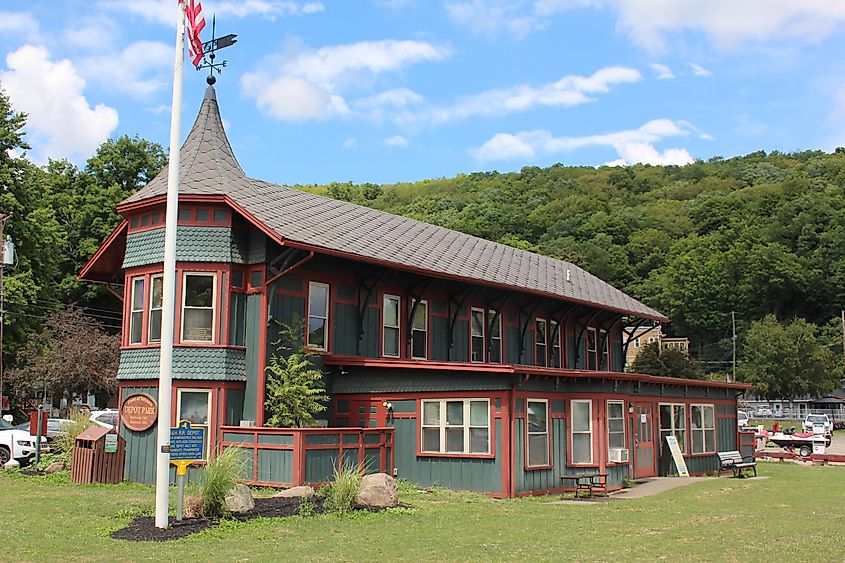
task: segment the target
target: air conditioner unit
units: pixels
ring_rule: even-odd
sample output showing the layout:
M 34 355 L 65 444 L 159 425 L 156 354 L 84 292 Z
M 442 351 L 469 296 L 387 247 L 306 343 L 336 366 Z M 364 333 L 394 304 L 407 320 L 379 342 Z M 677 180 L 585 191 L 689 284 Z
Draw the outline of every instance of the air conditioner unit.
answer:
M 609 451 L 609 461 L 617 463 L 627 463 L 629 460 L 629 450 L 622 448 L 611 448 Z

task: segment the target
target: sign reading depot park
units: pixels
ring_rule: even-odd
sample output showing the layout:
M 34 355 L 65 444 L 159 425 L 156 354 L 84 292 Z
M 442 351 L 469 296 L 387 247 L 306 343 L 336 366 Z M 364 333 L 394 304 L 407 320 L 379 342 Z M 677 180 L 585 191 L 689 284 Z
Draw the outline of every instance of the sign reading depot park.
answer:
M 126 428 L 132 431 L 141 432 L 150 428 L 155 424 L 158 414 L 157 403 L 151 396 L 144 393 L 137 393 L 129 396 L 125 399 L 122 405 L 120 415 L 121 421 Z

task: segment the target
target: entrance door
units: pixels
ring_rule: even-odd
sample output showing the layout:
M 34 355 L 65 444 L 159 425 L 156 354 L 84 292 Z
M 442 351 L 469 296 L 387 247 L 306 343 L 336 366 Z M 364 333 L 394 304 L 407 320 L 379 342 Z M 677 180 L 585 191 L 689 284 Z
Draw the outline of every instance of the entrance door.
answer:
M 656 476 L 655 449 L 653 415 L 653 405 L 649 403 L 634 403 L 634 414 L 630 424 L 633 430 L 634 446 L 633 451 L 634 479 Z

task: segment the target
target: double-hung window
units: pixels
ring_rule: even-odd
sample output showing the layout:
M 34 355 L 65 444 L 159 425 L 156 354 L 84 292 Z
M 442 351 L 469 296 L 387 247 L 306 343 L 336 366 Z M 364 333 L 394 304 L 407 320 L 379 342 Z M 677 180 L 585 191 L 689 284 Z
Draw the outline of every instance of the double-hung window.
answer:
M 411 357 L 414 359 L 426 359 L 428 348 L 427 340 L 428 314 L 428 301 L 422 300 L 417 303 L 412 320 L 411 335 Z
M 216 275 L 212 273 L 185 273 L 183 280 L 182 325 L 182 332 L 181 341 L 186 342 L 205 342 L 210 343 L 214 342 L 214 333 L 216 294 Z
M 316 282 L 311 281 L 309 285 L 308 317 L 307 346 L 313 349 L 320 350 L 327 350 L 327 334 L 329 314 L 329 285 L 324 283 Z
M 471 354 L 470 358 L 471 362 L 485 362 L 485 315 L 483 309 L 471 308 L 470 322 L 471 328 Z
M 209 431 L 209 425 L 211 398 L 211 394 L 210 390 L 182 389 L 178 390 L 177 406 L 178 420 L 186 420 L 190 422 L 192 428 L 201 428 L 205 430 L 203 441 L 203 459 L 208 459 Z
M 557 321 L 551 320 L 550 325 L 551 353 L 550 360 L 550 366 L 556 368 L 562 367 L 561 340 L 560 328 Z
M 571 433 L 572 441 L 571 464 L 593 464 L 593 436 L 592 413 L 592 400 L 571 400 Z
M 388 357 L 399 357 L 400 331 L 400 312 L 401 300 L 398 296 L 384 295 L 383 302 L 383 344 L 382 355 Z
M 599 370 L 598 363 L 597 350 L 598 344 L 597 340 L 598 338 L 597 329 L 590 327 L 587 331 L 587 344 L 586 348 L 587 354 L 587 370 Z
M 132 289 L 130 311 L 129 344 L 140 344 L 142 341 L 144 304 L 145 298 L 145 281 L 144 277 L 132 278 L 131 285 Z
M 502 363 L 502 319 L 501 314 L 497 314 L 496 310 L 488 310 L 488 318 L 490 334 L 489 341 L 489 352 L 488 361 L 491 363 Z
M 151 342 L 160 342 L 161 338 L 162 311 L 163 299 L 163 275 L 154 275 L 151 279 L 150 311 L 149 316 L 149 331 L 148 340 Z
M 685 405 L 681 404 L 659 404 L 660 430 L 660 441 L 663 445 L 666 436 L 674 435 L 676 437 L 682 452 L 686 452 L 686 443 L 685 439 L 686 435 Z
M 422 400 L 421 450 L 424 453 L 468 454 L 490 454 L 490 405 L 488 399 L 441 399 L 439 400 Z
M 527 399 L 527 446 L 526 451 L 527 463 L 527 467 L 540 467 L 549 465 L 549 437 L 548 414 L 548 400 L 542 399 Z
M 714 405 L 691 405 L 691 412 L 692 453 L 711 453 L 716 451 L 715 442 L 715 426 Z
M 610 367 L 608 362 L 609 358 L 609 340 L 607 331 L 604 329 L 600 329 L 598 337 L 598 344 L 601 348 L 600 353 L 599 369 L 609 371 Z
M 608 449 L 623 449 L 626 447 L 625 428 L 624 401 L 610 400 L 607 403 L 607 422 L 608 444 Z
M 547 323 L 546 319 L 539 319 L 535 319 L 535 365 L 542 366 L 547 366 L 547 362 L 548 354 L 547 350 L 548 346 Z

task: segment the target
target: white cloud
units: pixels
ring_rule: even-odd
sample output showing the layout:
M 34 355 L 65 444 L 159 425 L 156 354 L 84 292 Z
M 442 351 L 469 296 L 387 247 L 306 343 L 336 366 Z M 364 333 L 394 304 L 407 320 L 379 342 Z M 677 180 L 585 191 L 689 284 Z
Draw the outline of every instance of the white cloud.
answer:
M 477 33 L 495 35 L 501 30 L 519 39 L 523 38 L 536 29 L 544 25 L 531 12 L 525 13 L 521 2 L 511 2 L 496 0 L 468 0 L 459 2 L 447 2 L 446 7 L 449 17 L 459 25 L 468 28 Z
M 653 145 L 668 137 L 688 136 L 690 132 L 683 122 L 676 122 L 666 119 L 656 119 L 648 122 L 639 128 L 603 134 L 578 137 L 555 137 L 547 130 L 524 131 L 516 134 L 498 133 L 473 152 L 476 158 L 482 161 L 522 159 L 531 159 L 540 154 L 558 154 L 592 146 L 606 146 L 614 148 L 620 158 L 612 163 L 617 166 L 622 162 L 629 164 L 638 163 L 655 164 L 688 164 L 695 161 L 685 149 L 671 148 L 661 152 Z
M 15 108 L 28 114 L 28 128 L 36 162 L 44 162 L 48 158 L 87 158 L 118 126 L 118 114 L 116 110 L 103 104 L 98 104 L 92 109 L 83 93 L 85 82 L 69 60 L 51 61 L 47 49 L 39 46 L 26 45 L 6 55 L 7 70 L 0 73 L 0 79 Z
M 404 107 L 421 103 L 424 97 L 409 89 L 405 88 L 397 88 L 381 92 L 373 96 L 356 101 L 356 106 L 364 108 L 369 108 L 386 106 L 397 107 Z
M 388 138 L 384 141 L 387 146 L 394 147 L 398 147 L 402 148 L 407 147 L 409 143 L 407 139 L 400 135 L 396 135 Z
M 711 71 L 695 63 L 689 62 L 687 64 L 692 71 L 694 76 L 703 77 L 708 77 L 714 75 Z
M 666 65 L 658 63 L 653 63 L 649 65 L 655 72 L 657 74 L 657 78 L 661 80 L 670 79 L 674 79 L 675 76 L 670 67 Z
M 343 141 L 342 145 L 343 147 L 348 149 L 353 148 L 357 145 L 357 139 L 355 138 L 348 138 Z
M 160 42 L 142 40 L 132 43 L 119 52 L 90 57 L 79 60 L 79 70 L 85 77 L 96 81 L 105 86 L 127 94 L 137 99 L 145 99 L 155 93 L 168 87 L 173 65 L 173 47 Z
M 324 11 L 324 5 L 318 1 L 310 1 L 300 2 L 289 0 L 243 0 L 239 1 L 229 0 L 203 0 L 203 12 L 207 15 L 211 14 L 231 16 L 237 18 L 244 18 L 252 16 L 259 16 L 267 19 L 274 20 L 280 17 L 311 14 Z M 130 13 L 152 22 L 175 27 L 178 12 L 176 0 L 100 0 L 99 5 L 104 8 L 126 13 Z
M 109 49 L 115 42 L 119 33 L 118 25 L 109 17 L 102 15 L 98 17 L 84 18 L 78 25 L 69 28 L 64 31 L 64 37 L 65 41 L 74 46 L 93 51 L 101 51 Z
M 461 99 L 449 106 L 423 108 L 416 112 L 406 112 L 398 117 L 398 121 L 406 123 L 415 122 L 440 123 L 484 115 L 502 115 L 530 109 L 537 106 L 556 107 L 570 107 L 594 101 L 592 94 L 607 93 L 616 85 L 637 82 L 643 77 L 636 69 L 625 67 L 605 67 L 589 76 L 567 75 L 555 82 L 539 86 L 523 84 L 503 89 L 488 90 L 472 96 Z
M 0 11 L 0 32 L 4 35 L 19 35 L 31 40 L 37 39 L 39 34 L 39 25 L 35 17 L 28 13 L 24 12 L 16 12 Z
M 290 42 L 282 52 L 266 58 L 256 71 L 245 73 L 241 78 L 242 93 L 255 99 L 259 107 L 271 116 L 288 120 L 321 118 L 349 114 L 349 109 L 343 95 L 344 90 L 359 88 L 381 74 L 398 71 L 410 65 L 425 61 L 439 61 L 449 56 L 450 49 L 421 41 L 405 40 L 382 40 L 323 47 L 315 50 Z M 408 89 L 398 89 L 381 93 L 368 101 L 372 104 L 379 103 L 395 105 L 411 103 L 420 97 Z

